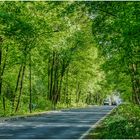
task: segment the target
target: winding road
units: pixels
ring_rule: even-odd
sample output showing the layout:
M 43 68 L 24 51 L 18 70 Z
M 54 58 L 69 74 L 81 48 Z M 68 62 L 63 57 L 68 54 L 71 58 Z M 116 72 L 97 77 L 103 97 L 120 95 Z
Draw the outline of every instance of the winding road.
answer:
M 91 107 L 77 109 L 65 110 L 48 113 L 39 115 L 40 116 L 34 116 L 25 118 L 21 118 L 17 120 L 11 120 L 0 123 L 0 139 L 78 139 L 82 138 L 87 131 L 98 121 L 101 119 L 115 107 L 113 106 L 89 106 Z

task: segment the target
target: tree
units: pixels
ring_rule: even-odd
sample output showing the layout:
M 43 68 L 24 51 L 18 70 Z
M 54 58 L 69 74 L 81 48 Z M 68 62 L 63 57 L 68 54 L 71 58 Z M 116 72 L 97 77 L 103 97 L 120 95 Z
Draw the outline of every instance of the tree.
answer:
M 130 80 L 133 93 L 132 94 L 133 102 L 138 104 L 140 103 L 139 98 L 140 93 L 139 86 L 140 88 L 139 81 L 140 77 L 139 76 L 139 45 L 138 41 L 139 39 L 139 34 L 137 31 L 138 27 L 139 29 L 138 17 L 137 13 L 139 12 L 139 3 L 131 2 L 121 2 L 123 3 L 115 2 L 108 3 L 102 2 L 101 2 L 96 3 L 96 9 L 94 4 L 92 3 L 88 4 L 89 7 L 94 9 L 93 11 L 90 10 L 92 14 L 91 15 L 93 19 L 93 32 L 95 39 L 98 43 L 102 52 L 106 59 L 106 67 L 107 69 L 112 71 L 120 77 L 123 73 L 124 74 L 128 77 L 129 76 L 130 78 L 126 78 Z

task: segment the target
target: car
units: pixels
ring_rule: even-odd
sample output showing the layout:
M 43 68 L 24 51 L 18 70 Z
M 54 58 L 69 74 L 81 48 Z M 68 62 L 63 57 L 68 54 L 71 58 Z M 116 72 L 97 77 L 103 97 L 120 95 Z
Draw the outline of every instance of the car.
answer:
M 105 99 L 103 102 L 104 105 L 111 105 L 111 103 L 110 99 Z
M 111 104 L 112 105 L 117 105 L 117 102 L 116 101 L 112 101 Z

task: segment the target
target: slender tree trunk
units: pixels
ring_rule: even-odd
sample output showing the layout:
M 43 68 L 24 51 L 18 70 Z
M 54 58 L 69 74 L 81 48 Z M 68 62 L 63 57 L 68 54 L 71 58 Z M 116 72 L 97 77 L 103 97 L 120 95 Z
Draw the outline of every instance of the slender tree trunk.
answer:
M 60 88 L 59 85 L 60 87 L 59 82 L 59 56 L 56 52 L 55 58 L 54 67 L 54 86 L 53 91 L 54 99 L 53 103 L 54 101 L 54 107 L 56 107 L 57 103 L 60 98 L 60 93 L 59 90 Z
M 56 67 L 56 105 L 57 103 L 60 99 L 59 87 L 58 83 L 59 85 L 59 79 L 58 74 L 59 76 L 58 72 L 59 74 L 58 68 L 59 70 L 59 60 L 57 60 L 56 64 L 57 62 Z
M 3 77 L 6 65 L 7 58 L 8 52 L 8 48 L 7 46 L 5 59 L 4 61 L 2 70 L 1 75 Z M 4 114 L 5 116 L 6 107 L 6 103 L 4 95 L 3 96 L 3 104 Z M 2 90 L 2 79 L 4 78 L 1 78 L 1 92 Z
M 3 40 L 1 36 L 0 37 L 0 96 L 2 93 L 1 94 L 2 84 L 2 77 L 1 72 L 2 68 L 1 70 L 2 64 L 2 44 Z
M 132 96 L 133 102 L 140 105 L 140 101 L 139 96 L 140 92 L 139 87 L 140 86 L 139 83 L 139 79 L 137 79 L 137 69 L 136 64 L 131 64 L 130 72 L 131 74 L 131 79 L 133 92 Z
M 59 85 L 58 89 L 59 101 L 60 99 L 61 91 L 62 87 L 63 77 L 64 77 L 65 69 L 64 60 L 63 60 L 61 72 L 60 77 L 60 81 L 58 85 Z
M 4 114 L 5 116 L 6 106 L 5 97 L 4 96 L 2 97 L 3 101 L 3 106 Z
M 64 94 L 63 103 L 66 103 L 66 84 L 65 82 L 63 89 Z M 64 78 L 64 81 L 66 81 L 66 75 Z
M 29 88 L 30 96 L 29 109 L 31 114 L 32 110 L 32 84 L 31 77 L 32 79 L 31 75 L 32 77 L 31 73 L 32 75 L 31 71 L 32 73 L 31 68 L 31 52 L 30 50 L 29 59 L 29 72 L 30 70 L 29 75 Z
M 1 91 L 2 93 L 2 89 L 3 77 L 6 65 L 7 58 L 8 52 L 8 48 L 7 46 L 5 58 L 3 63 L 3 67 L 2 64 L 2 59 L 0 63 L 1 63 L 1 69 L 0 74 L 1 72 L 0 76 L 1 74 L 0 81 L 0 91 L 1 95 L 2 95 Z M 3 104 L 4 115 L 5 114 L 6 108 L 5 98 L 3 94 L 2 100 Z M 1 60 L 2 58 L 2 49 L 1 51 Z
M 0 48 L 0 97 L 2 94 L 2 79 L 1 70 L 2 58 L 2 48 Z M 5 112 L 4 101 L 2 97 L 1 96 L 1 99 L 3 103 L 4 114 L 5 116 Z
M 1 67 L 2 63 L 2 48 L 0 48 L 0 96 L 2 93 L 1 94 L 2 88 L 2 80 L 1 69 L 2 65 Z
M 18 88 L 20 79 L 23 66 L 21 63 L 18 74 L 17 79 L 16 85 L 13 97 L 12 107 L 12 111 L 14 111 L 15 101 L 16 95 Z
M 53 88 L 52 92 L 53 100 L 52 101 L 53 105 L 53 109 L 55 109 L 57 101 L 57 89 L 56 88 L 57 84 L 56 86 L 57 82 L 57 55 L 56 52 L 53 60 L 54 60 L 54 67 L 53 71 L 54 69 L 53 75 L 54 73 L 53 80 Z
M 78 107 L 79 97 L 79 85 L 78 78 L 77 76 L 76 83 L 76 87 L 77 85 L 76 90 L 76 100 L 75 100 Z
M 78 97 L 78 103 L 79 103 L 81 95 L 81 90 L 79 88 Z
M 140 106 L 140 75 L 139 71 L 138 64 L 136 64 L 135 67 L 136 72 L 135 73 L 136 84 L 137 90 L 137 96 L 139 103 Z
M 3 79 L 2 81 L 3 78 L 2 78 L 4 74 L 4 72 L 6 65 L 7 58 L 8 52 L 8 48 L 7 46 L 5 58 L 3 64 L 3 68 L 2 65 L 2 46 L 3 40 L 1 36 L 0 38 L 0 97 L 2 94 L 2 83 Z M 6 107 L 5 98 L 3 94 L 2 101 L 4 113 L 5 116 Z
M 53 97 L 52 93 L 53 87 L 53 80 L 54 66 L 54 60 L 55 52 L 53 52 L 52 65 L 51 66 L 50 79 L 50 100 L 53 101 Z
M 47 97 L 49 101 L 51 99 L 50 94 L 50 57 L 49 55 L 48 62 L 48 96 Z
M 4 74 L 4 72 L 6 65 L 6 64 L 8 53 L 8 48 L 7 46 L 5 58 L 3 64 L 3 66 L 1 70 L 1 76 L 5 75 Z M 2 78 L 1 77 L 1 79 L 2 79 Z
M 68 86 L 68 69 L 66 72 L 66 99 L 67 109 L 69 105 L 69 99 Z
M 16 113 L 19 107 L 21 97 L 22 93 L 23 85 L 24 77 L 26 65 L 25 63 L 22 70 L 22 75 L 20 83 L 20 89 L 17 103 L 16 107 L 15 112 Z
M 140 106 L 140 102 L 139 95 L 140 93 L 139 88 L 137 74 L 137 69 L 136 64 L 134 64 L 132 65 L 133 75 L 133 84 L 134 88 L 135 100 L 136 104 L 139 104 Z

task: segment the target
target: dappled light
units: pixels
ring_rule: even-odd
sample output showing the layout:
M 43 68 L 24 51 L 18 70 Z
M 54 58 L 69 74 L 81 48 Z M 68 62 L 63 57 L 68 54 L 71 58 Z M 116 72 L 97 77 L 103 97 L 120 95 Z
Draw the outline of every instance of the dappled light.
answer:
M 67 110 L 67 111 L 43 115 L 30 117 L 23 119 L 13 120 L 7 121 L 9 122 L 0 123 L 0 132 L 3 134 L 1 135 L 0 133 L 0 138 L 47 138 L 51 139 L 56 138 L 60 139 L 63 138 L 80 138 L 81 135 L 85 132 L 99 120 L 109 112 L 113 107 L 106 107 L 106 108 L 102 106 L 103 107 L 94 107 L 87 109 L 89 108 L 81 109 L 72 109 L 71 111 Z M 100 114 L 97 113 L 103 110 L 106 110 L 106 113 Z M 12 135 L 6 135 L 8 134 L 14 134 Z
M 101 138 L 140 138 L 140 128 L 139 124 L 140 116 L 140 49 L 140 2 L 124 2 L 86 1 L 19 1 L 0 1 L 0 138 L 61 138 L 71 138 L 76 139 L 81 138 Z M 98 124 L 105 116 L 109 119 L 104 123 Z M 90 136 L 87 135 L 94 127 L 96 134 L 91 131 Z M 101 126 L 96 128 L 97 125 Z

